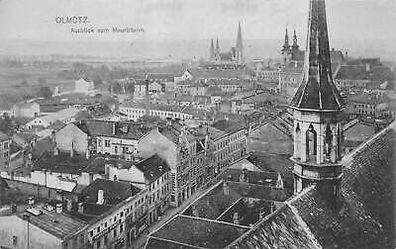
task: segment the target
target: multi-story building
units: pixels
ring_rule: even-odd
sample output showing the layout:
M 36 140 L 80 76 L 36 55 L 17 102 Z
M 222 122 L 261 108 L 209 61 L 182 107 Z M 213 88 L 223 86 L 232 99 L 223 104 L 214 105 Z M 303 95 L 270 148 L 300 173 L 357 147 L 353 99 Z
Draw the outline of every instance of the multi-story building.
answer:
M 11 141 L 9 136 L 5 134 L 0 131 L 0 165 L 9 161 L 10 155 L 10 145 Z
M 56 143 L 59 150 L 69 152 L 73 148 L 74 152 L 89 156 L 98 154 L 103 155 L 111 155 L 124 158 L 124 159 L 131 160 L 138 155 L 138 140 L 150 132 L 152 128 L 140 124 L 136 124 L 125 122 L 106 121 L 96 120 L 85 120 L 79 122 L 70 124 L 56 132 L 55 137 Z
M 352 116 L 368 117 L 377 118 L 389 118 L 392 114 L 390 108 L 390 102 L 386 95 L 374 94 L 361 94 L 357 95 L 352 95 L 347 98 L 347 104 L 346 113 Z
M 142 189 L 146 189 L 147 215 L 148 216 L 147 225 L 149 225 L 156 221 L 167 208 L 169 204 L 171 188 L 170 175 L 170 169 L 166 161 L 160 158 L 157 154 L 136 163 L 132 163 L 126 167 L 125 166 L 121 167 L 118 165 L 107 167 L 109 179 L 128 182 Z
M 87 223 L 79 218 L 68 215 L 63 212 L 61 203 L 55 208 L 50 209 L 42 204 L 35 204 L 31 202 L 26 209 L 19 210 L 23 207 L 12 207 L 10 213 L 6 215 L 0 215 L 0 248 L 7 248 L 24 249 L 28 248 L 57 249 L 84 249 L 89 248 L 86 231 Z
M 196 163 L 197 157 L 197 142 L 194 136 L 188 131 L 186 127 L 176 122 L 173 122 L 165 127 L 142 138 L 139 142 L 139 149 L 140 155 L 144 158 L 146 158 L 156 154 L 165 160 L 171 169 L 170 174 L 171 188 L 170 201 L 170 205 L 175 206 L 179 206 L 182 202 L 193 194 L 197 188 L 197 180 L 199 176 L 197 174 L 197 168 L 199 164 Z
M 353 88 L 358 89 L 385 89 L 388 87 L 389 83 L 395 80 L 395 75 L 392 71 L 391 68 L 381 63 L 379 57 L 374 59 L 361 59 L 349 61 L 346 65 L 341 65 L 337 70 L 334 76 L 336 87 L 343 89 L 349 89 Z
M 12 116 L 17 117 L 23 117 L 32 118 L 36 116 L 40 115 L 40 106 L 39 104 L 35 102 L 30 102 L 32 103 L 22 103 L 16 104 L 12 107 L 11 114 Z
M 78 203 L 76 214 L 86 218 L 91 217 L 88 227 L 86 228 L 89 246 L 94 249 L 110 248 L 114 249 L 121 248 L 130 245 L 133 240 L 147 227 L 147 218 L 146 189 L 142 190 L 126 182 L 98 179 L 82 190 L 83 202 Z
M 129 119 L 135 121 L 146 115 L 149 116 L 156 116 L 162 119 L 169 119 L 167 118 L 173 119 L 188 120 L 193 118 L 193 115 L 184 111 L 184 109 L 177 106 L 167 105 L 159 105 L 153 104 L 149 105 L 139 104 L 125 104 L 119 107 L 120 112 L 128 116 Z
M 88 95 L 92 95 L 96 93 L 95 89 L 94 88 L 94 82 L 92 81 L 86 80 L 82 78 L 80 79 L 75 81 L 75 87 L 74 92 L 78 93 L 82 93 Z

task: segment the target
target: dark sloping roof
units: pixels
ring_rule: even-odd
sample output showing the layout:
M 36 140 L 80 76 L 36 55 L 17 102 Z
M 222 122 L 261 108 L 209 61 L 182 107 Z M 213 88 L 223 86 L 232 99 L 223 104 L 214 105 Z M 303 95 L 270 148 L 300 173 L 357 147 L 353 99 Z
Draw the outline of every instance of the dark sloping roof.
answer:
M 86 198 L 86 202 L 96 203 L 98 195 L 98 190 L 103 190 L 104 195 L 104 200 L 106 205 L 114 205 L 119 203 L 127 198 L 136 194 L 141 191 L 140 189 L 129 183 L 116 181 L 112 181 L 103 179 L 97 179 L 84 189 L 83 188 L 82 193 Z
M 379 82 L 381 83 L 387 81 L 392 81 L 395 79 L 395 75 L 391 71 L 389 67 L 382 65 L 374 65 L 370 67 L 370 70 L 366 70 L 366 65 L 342 65 L 338 71 L 335 77 L 336 79 L 347 80 L 366 80 L 374 82 Z
M 0 141 L 8 140 L 9 138 L 7 135 L 0 131 Z
M 289 205 L 285 205 L 265 218 L 257 224 L 247 233 L 239 238 L 226 248 L 240 249 L 245 248 L 322 248 L 318 243 L 315 238 L 307 228 L 305 223 L 301 219 L 293 210 Z
M 161 158 L 156 154 L 152 156 L 139 162 L 135 165 L 139 170 L 143 172 L 145 177 L 150 183 L 154 181 L 160 177 L 165 173 L 169 171 L 170 171 L 170 167 L 168 165 L 166 161 Z
M 306 56 L 302 81 L 291 101 L 290 105 L 294 108 L 322 111 L 332 111 L 342 109 L 344 105 L 341 97 L 339 94 L 337 89 L 334 84 L 332 75 L 329 44 L 327 26 L 325 3 L 324 0 L 311 0 L 310 3 L 309 22 L 308 31 L 308 42 L 306 51 L 307 55 Z
M 325 248 L 372 248 L 376 243 L 375 238 L 378 236 L 379 228 L 378 224 L 365 211 L 361 202 L 355 199 L 353 194 L 343 191 L 341 197 L 336 201 L 338 205 L 332 205 L 336 202 L 331 203 L 324 199 L 319 190 L 315 186 L 296 198 L 290 201 L 290 205 L 296 208 L 303 221 L 307 224 L 311 231 L 319 242 Z
M 260 223 L 247 234 L 232 244 L 240 248 L 258 248 L 267 248 L 259 245 L 273 244 L 274 238 L 268 235 L 265 231 L 275 232 L 279 231 L 281 242 L 292 242 L 299 239 L 310 241 L 311 233 L 322 248 L 393 248 L 395 235 L 395 217 L 394 213 L 395 203 L 395 186 L 394 175 L 390 172 L 394 171 L 396 148 L 396 122 L 359 147 L 343 161 L 344 166 L 340 196 L 331 200 L 321 192 L 319 188 L 315 186 L 308 187 L 299 194 L 286 202 L 287 206 L 279 209 Z M 301 230 L 296 233 L 289 234 L 290 229 L 295 229 L 304 224 L 306 233 Z M 296 246 L 288 246 L 284 244 L 280 248 L 293 248 Z M 302 219 L 299 223 L 294 223 L 294 219 Z M 268 246 L 268 248 L 277 248 L 277 246 Z M 292 212 L 288 211 L 289 206 Z M 282 219 L 287 216 L 287 220 Z M 312 248 L 308 246 L 303 248 Z
M 156 238 L 165 239 L 193 246 L 196 246 L 206 248 L 223 248 L 247 231 L 249 229 L 239 226 L 234 226 L 234 225 L 196 218 L 183 216 L 176 216 L 175 218 L 151 235 L 151 237 Z
M 116 122 L 96 120 L 87 120 L 83 121 L 76 123 L 76 124 L 81 130 L 88 134 L 92 136 L 101 136 L 114 137 L 128 139 L 132 139 L 136 140 L 140 138 L 150 130 L 151 128 L 145 126 L 140 124 L 135 124 L 123 122 Z

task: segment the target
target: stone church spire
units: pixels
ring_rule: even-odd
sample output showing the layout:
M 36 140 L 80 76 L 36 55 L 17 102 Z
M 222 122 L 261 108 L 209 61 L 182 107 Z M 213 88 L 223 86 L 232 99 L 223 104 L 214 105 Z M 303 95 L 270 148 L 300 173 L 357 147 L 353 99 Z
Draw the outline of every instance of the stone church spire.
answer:
M 211 40 L 210 55 L 210 59 L 214 59 L 215 55 L 214 44 L 213 37 Z
M 298 41 L 296 33 L 296 30 L 294 29 L 293 39 L 293 43 L 292 48 L 294 49 L 298 49 L 299 48 Z
M 325 0 L 310 0 L 310 7 L 308 27 L 307 44 L 305 56 L 306 56 L 305 61 L 303 75 L 303 79 L 291 102 L 291 107 L 295 108 L 322 111 L 330 111 L 341 110 L 344 104 L 335 85 L 334 85 L 331 66 L 328 33 L 326 15 Z
M 288 33 L 288 29 L 286 25 L 285 36 L 284 43 L 282 51 L 286 51 L 290 50 L 289 37 Z
M 340 185 L 342 174 L 341 156 L 342 118 L 341 114 L 344 104 L 333 81 L 331 67 L 326 15 L 325 0 L 310 0 L 309 18 L 308 25 L 307 45 L 305 55 L 304 73 L 302 81 L 291 101 L 290 106 L 293 110 L 294 124 L 294 153 L 292 159 L 294 162 L 293 175 L 294 173 L 294 192 L 298 193 L 311 184 L 317 184 L 319 189 L 327 197 L 331 199 L 339 194 Z
M 243 60 L 243 46 L 242 37 L 241 24 L 239 20 L 238 25 L 237 35 L 236 46 L 236 59 L 240 64 Z

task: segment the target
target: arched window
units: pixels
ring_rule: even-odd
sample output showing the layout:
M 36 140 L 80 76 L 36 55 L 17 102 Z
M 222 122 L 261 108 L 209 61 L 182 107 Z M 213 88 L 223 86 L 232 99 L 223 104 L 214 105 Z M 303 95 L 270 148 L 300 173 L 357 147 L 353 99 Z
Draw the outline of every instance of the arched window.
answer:
M 325 142 L 324 140 L 325 152 L 324 150 L 326 158 L 330 158 L 332 147 L 333 134 L 332 132 L 329 124 L 327 124 L 325 132 Z
M 312 156 L 317 154 L 317 133 L 314 129 L 313 125 L 311 124 L 308 129 L 306 135 L 306 151 L 308 159 Z
M 300 152 L 301 142 L 301 130 L 298 122 L 296 128 L 295 133 L 294 150 L 295 150 L 294 152 L 295 158 L 301 158 Z

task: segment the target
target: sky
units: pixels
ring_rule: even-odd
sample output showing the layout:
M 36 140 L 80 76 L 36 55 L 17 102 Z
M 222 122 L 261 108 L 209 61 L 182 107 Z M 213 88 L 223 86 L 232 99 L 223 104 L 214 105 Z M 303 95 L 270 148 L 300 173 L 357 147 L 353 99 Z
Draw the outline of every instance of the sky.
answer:
M 225 40 L 235 40 L 238 21 L 241 21 L 243 39 L 261 39 L 271 40 L 283 38 L 285 26 L 289 26 L 289 30 L 296 29 L 300 39 L 304 42 L 308 11 L 309 0 L 116 0 L 0 0 L 0 42 L 17 40 L 44 41 L 135 41 L 186 40 L 205 40 L 218 37 Z M 396 23 L 396 0 L 326 0 L 330 36 L 332 40 L 360 41 L 364 40 L 377 41 L 396 41 L 396 33 L 393 28 Z M 143 28 L 144 32 L 118 34 L 112 32 L 105 34 L 74 34 L 69 31 L 73 28 L 89 28 L 136 27 Z M 64 17 L 68 16 L 84 16 L 88 18 L 89 24 L 56 24 L 57 17 Z

